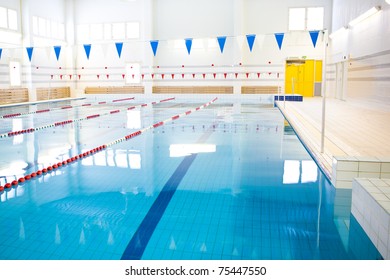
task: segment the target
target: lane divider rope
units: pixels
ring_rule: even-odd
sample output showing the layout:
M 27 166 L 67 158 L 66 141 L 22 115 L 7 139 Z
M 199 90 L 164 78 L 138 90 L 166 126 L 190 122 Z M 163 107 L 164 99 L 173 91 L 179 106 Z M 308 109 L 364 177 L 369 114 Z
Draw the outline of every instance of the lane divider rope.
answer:
M 59 107 L 49 109 L 45 109 L 34 111 L 22 113 L 16 113 L 0 116 L 0 119 L 7 119 L 16 117 L 29 115 L 43 113 L 59 110 L 69 109 L 73 108 L 89 106 L 106 104 L 132 100 L 136 99 L 133 97 L 129 98 L 117 99 L 116 100 L 108 101 L 102 101 L 94 104 L 90 103 L 79 105 L 70 105 Z
M 111 114 L 119 113 L 122 111 L 132 110 L 138 107 L 146 107 L 151 105 L 155 105 L 157 104 L 173 100 L 176 98 L 167 98 L 169 99 L 164 99 L 157 102 L 153 102 L 148 104 L 144 103 L 145 104 L 137 105 L 133 106 L 126 109 L 119 110 L 113 110 L 107 113 L 97 114 L 91 115 L 81 118 L 70 120 L 62 121 L 37 127 L 36 128 L 32 128 L 0 134 L 0 138 L 14 137 L 15 136 L 28 133 L 33 133 L 33 132 L 49 128 L 53 128 L 54 127 L 67 125 L 73 123 L 79 122 L 108 115 L 113 115 Z
M 85 152 L 58 163 L 52 165 L 42 169 L 34 172 L 11 182 L 6 183 L 4 186 L 0 186 L 0 192 L 10 188 L 15 187 L 20 183 L 22 183 L 51 172 L 57 169 L 68 165 L 72 163 L 93 155 L 98 152 L 105 150 L 109 147 L 122 142 L 127 141 L 135 137 L 140 135 L 149 130 L 154 129 L 163 125 L 167 123 L 178 119 L 205 108 L 209 106 L 219 98 L 214 98 L 213 100 L 201 106 L 178 115 L 176 115 L 165 120 L 161 121 L 142 129 L 118 139 Z M 166 100 L 173 100 L 171 98 Z

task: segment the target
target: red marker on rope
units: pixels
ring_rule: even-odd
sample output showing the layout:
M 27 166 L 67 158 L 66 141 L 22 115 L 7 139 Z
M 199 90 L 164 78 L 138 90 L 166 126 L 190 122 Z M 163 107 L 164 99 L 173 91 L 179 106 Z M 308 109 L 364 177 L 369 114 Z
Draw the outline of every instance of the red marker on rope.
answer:
M 111 112 L 100 114 L 91 115 L 89 116 L 77 119 L 63 121 L 34 128 L 26 129 L 27 130 L 14 131 L 2 134 L 0 134 L 0 138 L 13 137 L 17 135 L 28 133 L 30 133 L 44 129 L 49 128 L 51 128 L 59 126 L 63 126 L 71 123 L 80 122 L 82 121 L 100 117 L 113 114 Z M 153 102 L 153 104 L 155 104 L 170 101 L 176 99 L 174 98 L 167 98 L 169 99 L 165 99 L 158 102 Z M 131 110 L 136 108 L 137 106 L 132 106 L 132 107 L 125 109 L 124 110 Z M 138 105 L 139 108 L 140 107 L 145 107 L 149 105 L 147 104 Z M 117 102 L 119 101 L 123 101 L 125 99 L 118 99 Z M 122 110 L 118 110 L 114 113 L 118 113 Z
M 35 114 L 44 113 L 52 111 L 68 109 L 87 106 L 92 106 L 92 104 L 83 104 L 81 105 L 77 105 L 73 106 L 71 105 L 53 108 L 51 109 L 45 109 L 34 111 L 23 113 L 17 113 L 0 116 L 0 119 L 5 118 L 12 118 L 27 115 Z M 110 101 L 113 103 L 125 101 L 133 100 L 136 98 L 132 97 L 130 98 L 126 98 L 114 100 Z M 108 104 L 106 103 L 108 102 L 99 102 L 95 104 L 94 105 Z
M 201 106 L 178 115 L 176 115 L 163 121 L 158 122 L 147 127 L 141 130 L 134 132 L 119 139 L 112 141 L 111 143 L 105 144 L 80 154 L 58 163 L 52 165 L 27 175 L 21 178 L 17 181 L 15 180 L 10 183 L 6 183 L 3 188 L 1 185 L 0 188 L 0 192 L 4 190 L 4 188 L 8 189 L 19 184 L 37 177 L 48 173 L 53 171 L 57 169 L 68 165 L 71 163 L 82 159 L 95 154 L 96 153 L 107 149 L 107 148 L 119 143 L 129 140 L 135 137 L 140 135 L 148 130 L 156 128 L 161 126 L 167 123 L 180 118 L 207 107 L 216 101 L 219 98 L 214 98 L 213 100 Z M 173 100 L 171 99 L 165 99 L 168 100 Z

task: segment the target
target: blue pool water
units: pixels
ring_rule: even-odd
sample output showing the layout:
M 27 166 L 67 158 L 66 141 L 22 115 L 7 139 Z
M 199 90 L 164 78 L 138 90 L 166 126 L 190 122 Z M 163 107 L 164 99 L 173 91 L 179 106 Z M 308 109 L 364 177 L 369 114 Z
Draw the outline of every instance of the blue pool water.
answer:
M 217 102 L 211 106 L 147 132 L 128 141 L 114 145 L 106 150 L 0 193 L 0 258 L 13 260 L 70 259 L 116 260 L 123 259 L 196 259 L 305 259 L 381 259 L 380 255 L 350 212 L 351 190 L 335 190 L 326 179 L 277 109 L 267 105 Z M 122 137 L 140 129 L 203 104 L 175 101 L 85 121 L 0 140 L 0 185 L 78 154 Z M 136 99 L 131 101 L 61 110 L 9 119 L 1 119 L 0 134 L 7 132 L 125 108 L 142 102 Z M 0 109 L 0 115 L 57 107 L 70 104 L 81 105 L 87 100 L 6 108 Z

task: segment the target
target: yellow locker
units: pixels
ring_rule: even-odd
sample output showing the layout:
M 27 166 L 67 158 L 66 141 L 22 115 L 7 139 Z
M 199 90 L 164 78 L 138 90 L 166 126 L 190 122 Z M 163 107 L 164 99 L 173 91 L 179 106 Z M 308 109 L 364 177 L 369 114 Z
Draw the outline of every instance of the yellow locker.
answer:
M 315 60 L 315 82 L 322 82 L 322 62 L 321 60 L 317 60 L 316 62 Z
M 304 71 L 304 82 L 313 82 L 314 78 L 314 60 L 306 60 L 304 66 L 305 70 Z
M 287 95 L 293 93 L 292 80 L 294 80 L 294 94 L 300 94 L 306 97 L 314 97 L 314 83 L 317 82 L 317 83 L 322 81 L 322 61 L 312 60 L 296 60 L 294 61 L 286 61 L 286 70 L 285 91 Z
M 288 64 L 286 65 L 285 84 L 285 92 L 291 94 L 292 92 L 292 84 L 294 78 L 294 87 L 296 87 L 298 76 L 298 66 L 294 64 Z M 296 89 L 295 90 L 296 92 Z

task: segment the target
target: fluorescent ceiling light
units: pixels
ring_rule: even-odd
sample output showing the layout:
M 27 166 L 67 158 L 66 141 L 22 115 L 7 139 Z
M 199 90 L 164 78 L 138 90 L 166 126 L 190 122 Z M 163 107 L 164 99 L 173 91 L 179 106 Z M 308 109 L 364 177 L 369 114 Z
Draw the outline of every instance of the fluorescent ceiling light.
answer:
M 390 0 L 386 0 L 386 3 L 390 5 Z
M 353 27 L 354 26 L 358 24 L 360 22 L 375 14 L 381 10 L 381 8 L 380 6 L 376 6 L 367 11 L 356 18 L 349 22 L 349 26 Z
M 333 32 L 329 35 L 329 38 L 333 39 L 335 37 L 347 30 L 347 28 L 345 27 L 341 27 L 341 28 Z

